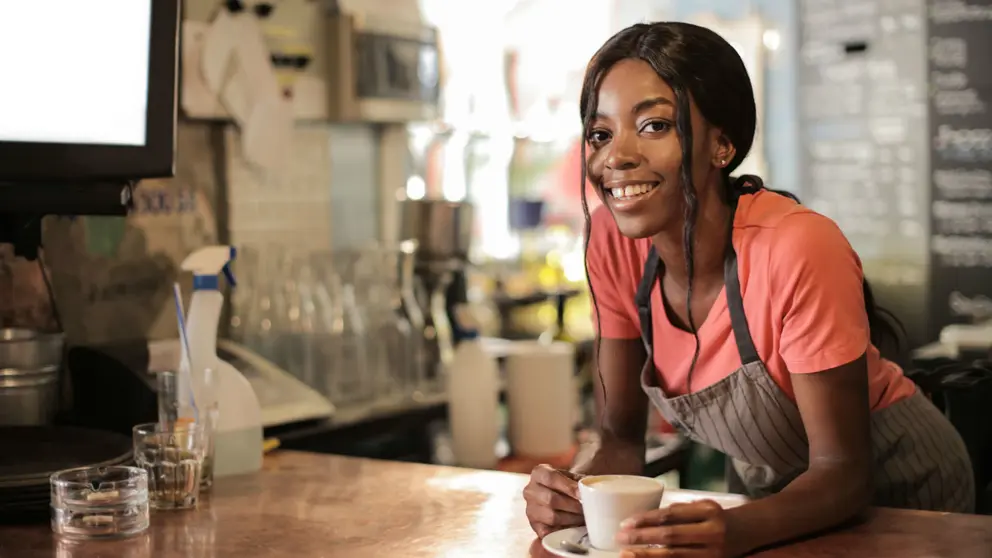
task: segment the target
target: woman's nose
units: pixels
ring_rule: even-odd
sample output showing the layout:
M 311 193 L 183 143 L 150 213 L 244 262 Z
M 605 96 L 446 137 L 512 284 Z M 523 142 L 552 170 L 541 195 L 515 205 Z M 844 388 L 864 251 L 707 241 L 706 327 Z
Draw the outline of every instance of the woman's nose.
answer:
M 622 170 L 636 167 L 640 160 L 640 155 L 637 149 L 636 141 L 632 138 L 618 135 L 610 145 L 610 151 L 605 163 L 607 167 L 612 170 Z

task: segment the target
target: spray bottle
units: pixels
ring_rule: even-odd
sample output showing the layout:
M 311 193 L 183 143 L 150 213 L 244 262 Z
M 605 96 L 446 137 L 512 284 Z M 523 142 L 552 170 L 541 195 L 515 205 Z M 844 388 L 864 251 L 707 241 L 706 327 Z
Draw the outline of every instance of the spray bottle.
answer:
M 262 457 L 262 435 L 261 412 L 257 397 L 247 379 L 231 365 L 217 356 L 217 334 L 224 298 L 219 288 L 222 273 L 233 288 L 236 284 L 229 265 L 236 256 L 236 250 L 229 246 L 208 246 L 193 252 L 182 263 L 182 269 L 193 273 L 193 293 L 186 324 L 189 347 L 190 377 L 192 392 L 208 437 L 208 458 L 213 460 L 205 465 L 205 481 L 210 475 L 223 476 L 260 470 Z

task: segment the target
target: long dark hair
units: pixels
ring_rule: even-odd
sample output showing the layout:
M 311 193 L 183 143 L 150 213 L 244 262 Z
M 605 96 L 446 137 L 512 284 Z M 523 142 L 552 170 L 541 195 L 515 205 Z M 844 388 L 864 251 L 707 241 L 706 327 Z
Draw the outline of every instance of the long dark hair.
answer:
M 688 376 L 686 390 L 691 393 L 691 377 L 700 352 L 700 342 L 691 309 L 694 271 L 693 245 L 698 203 L 691 173 L 693 136 L 690 115 L 690 97 L 706 121 L 720 129 L 736 149 L 734 157 L 723 170 L 726 199 L 730 202 L 741 193 L 747 177 L 731 178 L 731 174 L 746 157 L 753 143 L 757 122 L 754 94 L 745 65 L 734 48 L 715 32 L 699 26 L 678 22 L 660 22 L 649 24 L 635 24 L 615 34 L 595 54 L 587 67 L 580 98 L 580 112 L 584 133 L 582 145 L 582 203 L 585 220 L 585 247 L 587 255 L 592 230 L 586 191 L 587 178 L 586 139 L 596 111 L 599 86 L 606 73 L 619 61 L 636 58 L 647 63 L 673 90 L 676 103 L 676 132 L 680 140 L 682 155 L 680 179 L 684 202 L 684 221 L 683 240 L 688 287 L 685 301 L 690 331 L 695 339 L 695 349 Z M 877 306 L 872 292 L 866 280 L 863 289 L 872 343 L 880 347 L 889 341 L 897 352 L 901 341 L 898 320 Z M 597 371 L 600 335 L 598 303 L 589 278 L 586 263 L 587 279 L 597 319 L 596 353 Z M 604 407 L 606 395 L 601 373 L 599 377 L 603 389 Z M 781 192 L 796 200 L 795 196 Z

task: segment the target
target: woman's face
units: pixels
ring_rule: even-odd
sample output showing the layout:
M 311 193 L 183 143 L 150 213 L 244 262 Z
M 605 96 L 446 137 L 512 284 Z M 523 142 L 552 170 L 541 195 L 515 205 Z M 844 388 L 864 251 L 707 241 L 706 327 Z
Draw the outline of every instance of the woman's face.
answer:
M 587 132 L 588 174 L 604 204 L 608 206 L 622 234 L 631 238 L 650 237 L 667 230 L 681 229 L 685 206 L 680 177 L 682 158 L 681 143 L 676 131 L 676 98 L 670 86 L 658 76 L 648 63 L 638 59 L 618 61 L 604 76 L 599 89 L 597 111 Z M 721 150 L 720 132 L 706 122 L 690 98 L 691 122 L 693 133 L 693 183 L 698 187 L 709 182 L 710 175 L 716 170 L 718 177 L 721 152 L 728 162 L 732 157 Z

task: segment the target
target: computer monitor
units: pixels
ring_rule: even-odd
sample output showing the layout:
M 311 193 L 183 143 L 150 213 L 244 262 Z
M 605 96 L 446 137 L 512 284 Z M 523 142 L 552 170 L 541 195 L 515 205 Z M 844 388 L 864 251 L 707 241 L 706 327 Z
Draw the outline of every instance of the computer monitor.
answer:
M 172 176 L 174 172 L 178 35 L 181 0 L 30 0 L 13 2 L 0 1 L 0 183 L 39 182 L 101 182 Z

